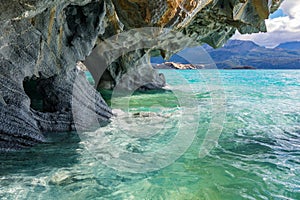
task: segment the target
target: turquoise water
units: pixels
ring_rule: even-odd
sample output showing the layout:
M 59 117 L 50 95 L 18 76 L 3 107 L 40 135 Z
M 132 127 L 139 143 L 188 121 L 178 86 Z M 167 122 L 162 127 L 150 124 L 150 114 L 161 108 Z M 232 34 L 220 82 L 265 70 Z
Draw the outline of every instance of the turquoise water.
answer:
M 172 199 L 219 199 L 223 200 L 250 199 L 300 199 L 300 71 L 247 70 L 223 71 L 208 70 L 200 71 L 193 70 L 184 71 L 162 70 L 167 79 L 169 91 L 157 93 L 141 93 L 127 97 L 112 98 L 111 105 L 117 115 L 108 126 L 92 132 L 49 134 L 49 143 L 34 148 L 30 150 L 16 153 L 1 154 L 0 175 L 0 199 Z

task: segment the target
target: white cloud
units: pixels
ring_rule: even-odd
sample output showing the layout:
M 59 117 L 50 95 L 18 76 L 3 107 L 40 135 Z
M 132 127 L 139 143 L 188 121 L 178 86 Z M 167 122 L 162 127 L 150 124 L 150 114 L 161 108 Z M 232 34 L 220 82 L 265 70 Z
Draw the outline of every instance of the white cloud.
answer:
M 286 16 L 266 20 L 266 24 L 268 32 L 266 33 L 249 34 L 243 35 L 237 32 L 232 39 L 249 40 L 253 41 L 262 46 L 270 47 L 274 47 L 281 43 L 285 42 L 294 41 L 300 41 L 300 0 L 285 0 L 280 7 L 283 11 Z

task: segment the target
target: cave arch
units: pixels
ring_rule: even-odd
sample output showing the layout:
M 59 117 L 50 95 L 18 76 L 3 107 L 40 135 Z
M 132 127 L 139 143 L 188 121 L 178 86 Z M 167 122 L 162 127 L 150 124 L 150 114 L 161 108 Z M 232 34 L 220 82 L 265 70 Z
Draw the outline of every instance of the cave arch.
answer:
M 23 87 L 26 94 L 29 97 L 30 101 L 30 107 L 34 110 L 43 112 L 44 111 L 44 107 L 43 96 L 38 90 L 39 78 L 35 77 L 25 77 L 23 81 Z

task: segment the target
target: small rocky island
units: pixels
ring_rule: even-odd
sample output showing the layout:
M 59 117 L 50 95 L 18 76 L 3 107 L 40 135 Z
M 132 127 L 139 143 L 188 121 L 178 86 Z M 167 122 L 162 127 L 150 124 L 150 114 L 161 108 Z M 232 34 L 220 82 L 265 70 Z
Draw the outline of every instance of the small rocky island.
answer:
M 253 70 L 258 69 L 252 66 L 236 66 L 238 67 L 225 68 L 223 69 L 230 70 Z
M 158 64 L 152 64 L 153 68 L 158 69 L 171 69 L 186 70 L 203 69 L 205 68 L 205 66 L 200 64 L 184 64 L 172 62 L 164 62 L 166 63 Z

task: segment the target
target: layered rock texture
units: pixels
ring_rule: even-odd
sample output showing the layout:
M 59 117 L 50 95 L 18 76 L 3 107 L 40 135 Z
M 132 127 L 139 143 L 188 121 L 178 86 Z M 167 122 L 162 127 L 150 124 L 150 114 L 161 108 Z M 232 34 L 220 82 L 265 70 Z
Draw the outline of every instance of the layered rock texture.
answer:
M 220 47 L 237 29 L 242 33 L 249 33 L 261 31 L 266 31 L 264 19 L 280 5 L 280 0 L 182 0 L 54 0 L 50 1 L 42 0 L 22 0 L 18 1 L 2 0 L 0 10 L 0 150 L 14 150 L 32 146 L 38 143 L 46 141 L 43 133 L 75 130 L 79 127 L 84 129 L 91 125 L 85 119 L 85 114 L 91 109 L 100 123 L 106 123 L 113 114 L 100 95 L 87 81 L 82 73 L 76 69 L 76 62 L 85 60 L 91 53 L 96 44 L 100 45 L 105 40 L 116 34 L 135 28 L 147 27 L 152 26 L 162 28 L 169 28 L 183 33 L 201 43 L 207 43 L 214 47 Z M 106 69 L 101 69 L 104 75 L 99 79 L 98 88 L 114 88 L 130 68 L 139 71 L 138 63 L 150 67 L 149 58 L 152 53 L 167 55 L 166 51 L 153 47 L 125 52 L 117 58 Z M 137 73 L 132 81 L 151 74 L 150 82 L 146 88 L 152 89 L 164 86 L 164 78 L 149 67 L 145 67 Z M 177 40 L 178 45 L 173 50 L 177 51 L 190 44 L 183 40 Z M 143 36 L 138 36 L 135 41 L 142 40 Z M 124 44 L 131 39 L 124 38 Z M 160 39 L 168 41 L 168 36 Z M 82 111 L 82 115 L 75 114 Z M 158 38 L 162 34 L 157 33 Z M 98 66 L 86 66 L 89 68 Z M 74 105 L 76 111 L 74 115 Z M 99 56 L 96 52 L 95 57 Z

